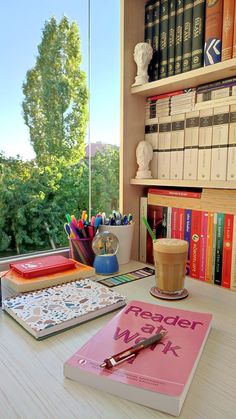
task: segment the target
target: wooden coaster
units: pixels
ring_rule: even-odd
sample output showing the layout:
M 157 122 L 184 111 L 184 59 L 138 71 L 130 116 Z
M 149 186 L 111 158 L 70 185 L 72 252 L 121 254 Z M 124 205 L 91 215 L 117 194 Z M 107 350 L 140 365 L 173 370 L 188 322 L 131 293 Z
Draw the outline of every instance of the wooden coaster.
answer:
M 155 296 L 154 297 L 166 300 L 178 300 L 186 298 L 188 296 L 188 292 L 187 289 L 184 288 L 183 291 L 178 294 L 166 294 L 159 291 L 158 290 L 154 285 L 150 290 L 151 295 Z

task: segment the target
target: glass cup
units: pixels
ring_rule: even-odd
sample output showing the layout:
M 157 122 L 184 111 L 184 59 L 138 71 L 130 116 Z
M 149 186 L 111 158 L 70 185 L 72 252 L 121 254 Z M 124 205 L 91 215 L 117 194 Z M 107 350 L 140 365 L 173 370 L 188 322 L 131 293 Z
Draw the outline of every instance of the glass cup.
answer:
M 185 276 L 186 272 L 186 266 L 188 251 L 188 242 L 183 240 L 177 239 L 172 239 L 165 238 L 159 239 L 153 242 L 153 252 L 155 268 L 155 278 L 157 291 L 164 294 L 169 295 L 175 295 L 182 294 L 184 289 Z

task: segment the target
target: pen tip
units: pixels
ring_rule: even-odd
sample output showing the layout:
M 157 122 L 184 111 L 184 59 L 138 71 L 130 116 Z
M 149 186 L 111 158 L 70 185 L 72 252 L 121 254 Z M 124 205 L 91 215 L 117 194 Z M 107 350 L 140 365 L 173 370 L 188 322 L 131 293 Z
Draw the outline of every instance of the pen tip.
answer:
M 106 363 L 104 361 L 101 365 L 100 363 L 100 367 L 104 368 L 106 365 Z
M 163 336 L 162 337 L 166 336 L 167 332 L 168 331 L 164 330 L 159 333 Z

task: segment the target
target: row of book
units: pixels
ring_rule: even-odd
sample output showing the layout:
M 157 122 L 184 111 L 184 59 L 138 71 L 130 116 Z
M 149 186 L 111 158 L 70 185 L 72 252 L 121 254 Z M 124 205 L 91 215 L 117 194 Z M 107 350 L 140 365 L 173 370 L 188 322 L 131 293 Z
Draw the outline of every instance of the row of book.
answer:
M 174 115 L 191 111 L 194 109 L 196 98 L 196 93 L 195 89 L 187 89 L 185 90 L 181 90 L 164 94 L 157 95 L 150 97 L 146 98 L 145 111 L 145 119 L 146 121 L 157 117 Z
M 140 207 L 141 212 L 146 212 L 148 221 L 156 238 L 162 238 L 162 237 L 183 239 L 189 242 L 189 248 L 187 268 L 187 273 L 190 277 L 216 284 L 225 288 L 230 288 L 236 291 L 236 215 L 183 208 L 171 207 L 166 207 L 159 205 L 152 205 L 148 203 L 149 199 L 142 197 Z M 144 237 L 140 238 L 140 256 L 141 260 L 153 264 L 153 254 L 152 239 L 148 233 Z M 140 223 L 140 232 L 143 233 L 143 228 Z M 148 197 L 151 197 L 149 192 Z
M 145 122 L 145 140 L 151 144 L 153 149 L 153 158 L 151 162 L 151 166 L 152 176 L 157 179 L 162 179 L 166 180 L 171 179 L 212 180 L 216 181 L 235 180 L 236 176 L 235 154 L 236 150 L 236 104 L 204 109 L 181 114 L 150 119 Z
M 210 65 L 236 56 L 236 28 L 234 24 L 236 10 L 235 5 L 235 0 L 217 0 L 213 1 L 199 0 L 148 0 L 145 5 L 145 26 L 144 41 L 149 43 L 153 49 L 153 57 L 149 67 L 149 81 L 156 80 L 202 67 L 204 65 Z

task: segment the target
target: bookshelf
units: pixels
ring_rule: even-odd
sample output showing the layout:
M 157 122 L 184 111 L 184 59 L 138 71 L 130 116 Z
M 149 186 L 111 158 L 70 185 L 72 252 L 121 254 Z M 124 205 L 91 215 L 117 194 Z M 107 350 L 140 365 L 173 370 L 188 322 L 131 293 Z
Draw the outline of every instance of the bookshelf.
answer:
M 165 93 L 185 88 L 195 87 L 198 85 L 218 80 L 236 75 L 236 59 L 231 59 L 214 65 L 184 73 L 164 79 L 152 82 L 139 86 L 132 87 L 136 73 L 136 65 L 133 59 L 133 53 L 135 45 L 139 42 L 143 42 L 144 30 L 144 10 L 145 0 L 122 0 L 121 3 L 121 144 L 120 167 L 120 194 L 121 208 L 123 212 L 132 212 L 136 223 L 132 255 L 135 260 L 138 260 L 139 243 L 139 198 L 146 195 L 149 186 L 172 186 L 188 188 L 200 188 L 214 192 L 211 199 L 211 210 L 218 209 L 217 193 L 219 193 L 224 203 L 224 212 L 232 213 L 232 201 L 236 202 L 236 181 L 206 181 L 143 179 L 135 179 L 136 173 L 138 168 L 135 153 L 137 145 L 144 137 L 145 115 L 145 105 L 146 97 L 152 95 Z M 203 107 L 207 106 L 212 107 L 213 103 L 209 100 L 208 105 L 204 102 Z M 222 99 L 214 105 L 222 105 Z M 235 98 L 229 100 L 236 102 Z

